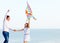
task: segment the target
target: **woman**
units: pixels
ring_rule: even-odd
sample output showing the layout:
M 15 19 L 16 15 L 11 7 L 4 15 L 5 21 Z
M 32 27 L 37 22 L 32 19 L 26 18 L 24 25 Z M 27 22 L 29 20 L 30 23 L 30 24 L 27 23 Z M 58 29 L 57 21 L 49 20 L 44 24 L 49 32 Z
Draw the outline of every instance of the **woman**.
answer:
M 24 41 L 23 39 L 24 43 L 28 43 L 30 40 L 30 30 L 29 23 L 25 23 L 25 25 L 23 29 L 19 30 L 16 31 L 24 31 Z

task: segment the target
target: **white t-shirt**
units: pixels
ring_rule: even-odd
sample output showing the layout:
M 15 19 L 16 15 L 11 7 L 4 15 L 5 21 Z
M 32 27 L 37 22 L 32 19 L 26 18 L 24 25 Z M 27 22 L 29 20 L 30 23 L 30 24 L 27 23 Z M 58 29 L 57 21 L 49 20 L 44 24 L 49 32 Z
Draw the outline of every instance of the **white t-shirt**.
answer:
M 24 28 L 24 34 L 30 34 L 30 29 L 28 28 Z
M 4 22 L 3 20 L 3 31 L 10 32 L 8 31 L 12 28 L 10 28 L 10 24 L 9 21 L 5 20 Z

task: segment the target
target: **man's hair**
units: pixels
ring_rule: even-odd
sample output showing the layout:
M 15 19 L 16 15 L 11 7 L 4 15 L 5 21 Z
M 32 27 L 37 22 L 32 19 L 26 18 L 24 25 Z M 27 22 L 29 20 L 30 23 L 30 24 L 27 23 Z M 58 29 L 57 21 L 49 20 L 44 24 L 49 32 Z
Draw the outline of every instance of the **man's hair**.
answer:
M 11 16 L 7 15 L 6 18 L 7 19 Z

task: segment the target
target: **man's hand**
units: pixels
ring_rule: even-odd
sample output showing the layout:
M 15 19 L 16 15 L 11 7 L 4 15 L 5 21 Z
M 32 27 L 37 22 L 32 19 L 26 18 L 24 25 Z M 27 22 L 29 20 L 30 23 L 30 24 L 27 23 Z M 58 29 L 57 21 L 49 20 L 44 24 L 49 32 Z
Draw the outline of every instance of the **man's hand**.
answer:
M 13 31 L 15 32 L 18 31 L 14 29 Z

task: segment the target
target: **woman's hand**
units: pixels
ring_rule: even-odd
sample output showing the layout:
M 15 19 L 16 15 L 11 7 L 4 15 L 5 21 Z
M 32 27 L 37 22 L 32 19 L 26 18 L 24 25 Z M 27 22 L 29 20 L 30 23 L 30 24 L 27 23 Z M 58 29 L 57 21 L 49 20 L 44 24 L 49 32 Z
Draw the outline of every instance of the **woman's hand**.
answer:
M 24 29 L 17 30 L 15 29 L 13 30 L 14 32 L 19 31 L 23 31 Z

